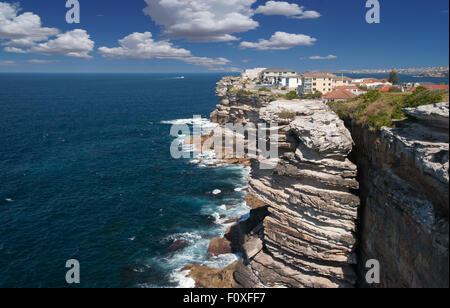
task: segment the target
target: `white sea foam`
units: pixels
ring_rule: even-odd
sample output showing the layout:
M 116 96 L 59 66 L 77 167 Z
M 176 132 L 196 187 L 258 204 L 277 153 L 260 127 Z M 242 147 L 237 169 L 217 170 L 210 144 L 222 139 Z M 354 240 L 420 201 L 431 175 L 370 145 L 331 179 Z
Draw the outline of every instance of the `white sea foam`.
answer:
M 189 232 L 173 234 L 165 238 L 165 241 L 173 241 L 177 239 L 182 239 L 188 241 L 188 246 L 183 249 L 176 252 L 168 258 L 153 260 L 171 272 L 170 278 L 172 282 L 176 283 L 178 287 L 185 288 L 191 288 L 195 286 L 195 281 L 187 276 L 190 271 L 180 271 L 183 267 L 189 264 L 197 264 L 207 266 L 211 268 L 218 268 L 222 269 L 240 258 L 240 255 L 232 254 L 227 254 L 216 257 L 208 257 L 207 250 L 212 236 L 220 237 L 224 235 L 229 224 L 225 225 L 224 222 L 232 218 L 239 217 L 243 220 L 248 219 L 249 208 L 239 193 L 248 188 L 247 179 L 250 172 L 250 168 L 239 165 L 216 164 L 223 161 L 217 159 L 216 154 L 213 150 L 202 152 L 196 152 L 192 144 L 185 144 L 186 135 L 178 138 L 183 146 L 183 151 L 188 151 L 194 155 L 189 163 L 196 164 L 201 168 L 226 168 L 230 170 L 238 170 L 240 173 L 240 180 L 236 183 L 231 183 L 236 187 L 234 196 L 228 197 L 219 196 L 223 192 L 219 189 L 215 189 L 212 193 L 224 204 L 218 205 L 212 203 L 205 204 L 201 210 L 201 214 L 211 216 L 215 218 L 215 224 L 206 229 Z M 202 134 L 208 133 L 218 125 L 213 123 L 205 119 L 190 119 L 182 119 L 160 122 L 164 124 L 186 124 L 191 125 L 198 124 L 202 125 Z M 232 205 L 233 207 L 227 211 L 227 205 Z M 221 215 L 226 215 L 226 217 L 220 218 Z
M 181 271 L 181 269 L 176 269 L 178 270 L 173 271 L 170 276 L 170 279 L 172 282 L 177 284 L 179 288 L 195 288 L 195 282 L 192 278 L 188 277 L 190 271 Z
M 209 119 L 201 118 L 188 118 L 186 119 L 181 119 L 169 120 L 161 121 L 161 124 L 176 125 L 185 125 L 183 124 L 192 125 L 200 125 L 203 127 L 210 128 L 214 128 L 218 126 L 218 124 L 213 123 L 208 120 Z
M 241 192 L 249 188 L 247 187 L 249 186 L 245 186 L 243 187 L 235 188 L 234 191 L 237 192 Z

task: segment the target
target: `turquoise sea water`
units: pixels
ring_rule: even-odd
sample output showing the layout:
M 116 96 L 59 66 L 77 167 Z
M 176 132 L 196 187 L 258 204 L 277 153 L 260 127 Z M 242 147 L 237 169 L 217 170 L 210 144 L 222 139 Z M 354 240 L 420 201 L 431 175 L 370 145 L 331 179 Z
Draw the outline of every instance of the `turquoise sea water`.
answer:
M 240 167 L 205 168 L 191 163 L 189 159 L 173 160 L 169 153 L 171 141 L 169 121 L 192 118 L 193 113 L 207 118 L 219 100 L 214 95 L 215 83 L 221 78 L 221 74 L 187 74 L 184 79 L 176 79 L 176 75 L 126 75 L 12 74 L 0 74 L 0 287 L 67 287 L 65 280 L 67 259 L 78 259 L 81 266 L 81 287 L 167 287 L 190 286 L 177 270 L 190 262 L 220 267 L 233 260 L 235 256 L 207 259 L 206 252 L 209 239 L 224 232 L 226 227 L 220 223 L 219 215 L 226 214 L 228 219 L 245 214 L 248 210 L 243 203 L 244 192 L 240 191 L 245 185 L 247 170 Z M 177 239 L 186 239 L 189 244 L 185 249 L 170 253 L 167 248 Z M 235 209 L 227 212 L 224 205 L 235 205 Z M 211 193 L 219 188 L 222 192 L 217 195 Z

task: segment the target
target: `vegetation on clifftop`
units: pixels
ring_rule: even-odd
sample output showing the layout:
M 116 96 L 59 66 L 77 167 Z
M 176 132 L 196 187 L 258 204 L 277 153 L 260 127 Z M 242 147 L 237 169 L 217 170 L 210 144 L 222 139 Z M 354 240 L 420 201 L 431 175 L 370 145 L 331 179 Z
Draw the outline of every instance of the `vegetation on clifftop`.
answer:
M 402 108 L 408 108 L 448 101 L 449 97 L 449 91 L 431 91 L 419 86 L 413 93 L 381 92 L 377 90 L 371 90 L 366 94 L 346 102 L 333 102 L 328 105 L 338 114 L 341 119 L 353 121 L 379 131 L 383 126 L 392 127 L 395 120 L 401 120 L 406 118 Z

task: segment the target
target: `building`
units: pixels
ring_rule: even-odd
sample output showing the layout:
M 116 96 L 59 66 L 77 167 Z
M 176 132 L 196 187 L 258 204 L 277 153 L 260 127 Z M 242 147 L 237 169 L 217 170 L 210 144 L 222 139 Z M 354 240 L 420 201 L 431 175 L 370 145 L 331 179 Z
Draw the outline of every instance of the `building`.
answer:
M 282 77 L 281 79 L 280 86 L 288 88 L 290 90 L 297 90 L 302 84 L 302 77 L 299 75 L 294 75 L 296 76 Z
M 357 97 L 357 95 L 347 90 L 339 89 L 336 90 L 331 92 L 330 92 L 324 95 L 325 100 L 327 103 L 330 102 L 347 101 L 349 100 Z
M 423 87 L 429 90 L 449 90 L 449 86 L 447 85 L 420 85 L 420 87 Z M 414 91 L 418 88 L 414 87 L 416 88 L 411 88 L 410 91 Z
M 333 74 L 325 73 L 306 73 L 302 75 L 302 84 L 299 89 L 299 92 L 304 95 L 305 94 L 309 94 L 317 92 L 322 92 L 320 93 L 325 94 L 333 91 L 333 89 L 339 86 L 348 86 L 352 85 L 352 81 L 350 78 L 343 76 L 337 76 Z
M 386 79 L 377 79 L 370 78 L 366 79 L 352 80 L 352 83 L 360 87 L 365 87 L 369 89 L 380 89 L 386 87 L 394 85 L 391 83 Z
M 266 69 L 261 72 L 260 76 L 260 80 L 264 83 L 275 84 L 279 84 L 281 83 L 283 78 L 290 77 L 297 77 L 297 73 L 295 71 L 286 69 L 278 68 L 269 68 L 271 69 Z
M 254 80 L 259 78 L 262 72 L 263 71 L 267 69 L 265 68 L 256 68 L 252 69 L 247 69 L 243 71 L 242 75 L 242 79 L 247 80 Z
M 358 96 L 367 93 L 367 91 L 363 90 L 362 90 L 355 85 L 351 85 L 349 86 L 338 86 L 333 89 L 334 90 L 346 90 Z

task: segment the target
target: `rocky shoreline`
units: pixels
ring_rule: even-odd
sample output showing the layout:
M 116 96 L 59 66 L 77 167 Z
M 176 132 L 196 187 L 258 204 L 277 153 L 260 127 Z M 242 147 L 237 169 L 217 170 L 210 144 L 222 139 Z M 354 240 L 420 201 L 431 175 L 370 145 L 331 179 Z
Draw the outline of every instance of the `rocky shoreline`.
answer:
M 443 204 L 448 198 L 448 103 L 428 108 L 421 107 L 405 111 L 413 120 L 401 124 L 408 128 L 384 129 L 381 136 L 383 149 L 407 161 L 402 163 L 425 180 L 413 183 L 397 178 L 408 176 L 387 168 L 394 160 L 386 156 L 366 158 L 382 151 L 378 135 L 373 141 L 366 140 L 368 133 L 344 122 L 321 100 L 287 100 L 274 97 L 267 93 L 237 93 L 231 90 L 238 77 L 225 77 L 217 83 L 216 92 L 222 102 L 211 114 L 211 121 L 218 124 L 222 134 L 226 123 L 278 123 L 279 155 L 274 169 L 261 169 L 259 164 L 274 163 L 260 158 L 246 158 L 224 157 L 222 153 L 216 153 L 225 163 L 251 166 L 246 202 L 251 209 L 248 219 L 235 222 L 226 232 L 223 238 L 212 238 L 207 253 L 212 256 L 229 253 L 241 254 L 242 258 L 222 270 L 193 265 L 184 267 L 198 287 L 207 288 L 321 287 L 328 288 L 366 286 L 363 280 L 366 260 L 375 259 L 381 261 L 383 282 L 376 286 L 419 286 L 427 283 L 434 286 L 448 285 L 448 205 Z M 197 148 L 209 150 L 214 132 L 201 138 Z M 397 223 L 409 223 L 409 230 L 390 231 Z M 389 245 L 397 245 L 396 240 L 406 251 L 397 251 L 398 260 Z M 419 244 L 408 238 L 412 235 L 418 236 Z M 412 130 L 417 132 L 419 124 L 422 134 L 411 135 Z M 441 193 L 437 196 L 429 193 L 435 188 Z M 414 147 L 420 138 L 422 148 Z M 431 284 L 431 278 L 441 280 Z M 424 273 L 425 268 L 431 269 L 431 273 Z

